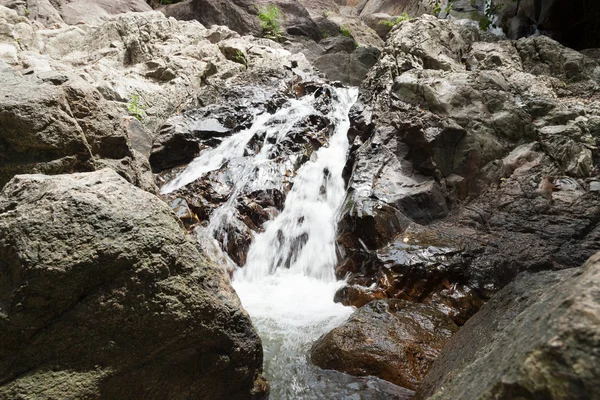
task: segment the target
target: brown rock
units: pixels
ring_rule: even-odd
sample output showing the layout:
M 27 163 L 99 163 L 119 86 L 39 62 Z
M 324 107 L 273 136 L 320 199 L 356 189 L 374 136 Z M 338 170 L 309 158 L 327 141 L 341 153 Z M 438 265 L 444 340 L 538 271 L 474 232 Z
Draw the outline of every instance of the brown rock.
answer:
M 321 368 L 332 369 L 359 376 L 373 375 L 409 389 L 416 389 L 447 341 L 459 328 L 446 316 L 430 306 L 398 300 L 382 300 L 372 302 L 356 311 L 347 322 L 321 337 L 313 346 L 311 353 L 312 362 Z

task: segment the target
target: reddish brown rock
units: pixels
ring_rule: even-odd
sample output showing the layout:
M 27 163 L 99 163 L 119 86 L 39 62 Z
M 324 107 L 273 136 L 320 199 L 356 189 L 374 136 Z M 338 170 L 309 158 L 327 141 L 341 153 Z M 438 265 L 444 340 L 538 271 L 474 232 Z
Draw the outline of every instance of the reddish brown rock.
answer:
M 444 314 L 430 306 L 398 300 L 382 300 L 369 303 L 353 314 L 348 321 L 321 337 L 313 346 L 311 353 L 312 362 L 321 368 L 338 370 L 353 375 L 362 376 L 373 375 L 389 381 L 397 385 L 414 390 L 429 369 L 444 345 L 459 328 Z

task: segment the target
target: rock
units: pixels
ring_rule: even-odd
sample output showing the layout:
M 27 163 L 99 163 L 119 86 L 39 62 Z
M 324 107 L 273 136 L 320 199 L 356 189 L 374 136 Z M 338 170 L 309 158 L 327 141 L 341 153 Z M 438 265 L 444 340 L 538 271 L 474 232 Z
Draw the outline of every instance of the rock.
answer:
M 331 370 L 324 370 L 319 372 L 317 381 L 310 388 L 312 394 L 326 398 L 339 400 L 356 398 L 362 400 L 412 400 L 414 397 L 414 391 L 403 388 L 381 379 L 372 376 L 362 377 L 357 377 Z
M 600 250 L 597 240 L 597 192 L 588 190 L 586 182 L 598 180 L 596 132 L 600 106 L 594 94 L 600 83 L 600 68 L 597 61 L 543 36 L 511 41 L 491 41 L 468 25 L 426 16 L 401 22 L 393 29 L 379 59 L 363 83 L 358 101 L 351 111 L 350 152 L 344 175 L 349 185 L 338 228 L 339 262 L 335 273 L 341 278 L 349 276 L 348 282 L 360 295 L 341 293 L 339 300 L 347 304 L 361 305 L 376 298 L 371 293 L 429 304 L 451 317 L 457 324 L 464 324 L 491 295 L 510 282 L 521 272 L 570 268 L 581 264 L 585 259 Z M 566 183 L 550 196 L 539 196 L 538 187 L 544 176 Z
M 418 0 L 368 0 L 360 12 L 361 17 L 363 17 L 378 13 L 385 13 L 391 15 L 399 15 L 406 13 L 412 16 L 419 16 L 423 14 L 431 14 L 433 10 L 433 3 L 428 1 Z M 349 0 L 348 3 L 352 3 Z
M 235 398 L 250 399 L 255 382 L 259 383 L 263 359 L 260 340 L 221 267 L 210 263 L 181 228 L 168 206 L 154 196 L 133 186 L 109 169 L 96 172 L 54 176 L 20 175 L 13 178 L 0 194 L 0 264 L 3 299 L 0 322 L 0 398 L 63 397 L 171 399 L 185 397 Z
M 360 47 L 348 55 L 345 51 L 331 54 L 326 54 L 314 60 L 315 67 L 324 73 L 331 80 L 339 81 L 346 85 L 355 86 L 360 85 L 365 78 L 369 70 L 377 61 L 379 54 L 379 50 L 372 47 L 368 48 Z
M 350 272 L 354 274 L 352 282 L 359 284 L 342 288 L 336 295 L 335 301 L 359 307 L 379 298 L 394 298 L 423 303 L 431 305 L 450 317 L 456 324 L 462 325 L 482 306 L 489 293 L 486 289 L 492 279 L 499 279 L 488 272 L 488 276 L 482 277 L 472 262 L 484 252 L 482 245 L 463 237 L 413 224 L 404 230 L 403 234 L 397 236 L 388 245 L 371 252 L 362 250 L 352 256 L 352 260 L 338 267 L 338 275 Z
M 291 35 L 307 36 L 317 41 L 321 38 L 317 26 L 306 10 L 299 2 L 290 0 L 278 0 L 274 2 L 263 2 L 251 3 L 241 0 L 229 0 L 222 2 L 211 0 L 188 0 L 170 5 L 160 9 L 168 16 L 172 16 L 180 20 L 197 20 L 207 27 L 214 25 L 224 25 L 243 35 L 250 34 L 260 37 L 263 33 L 258 16 L 259 8 L 267 4 L 273 4 L 280 9 L 282 16 L 282 33 L 286 32 Z
M 414 390 L 426 373 L 444 345 L 457 329 L 456 325 L 443 314 L 429 306 L 397 300 L 382 300 L 372 302 L 356 311 L 345 323 L 321 337 L 311 348 L 311 361 L 321 368 L 332 369 L 359 376 L 374 375 L 403 387 Z
M 580 269 L 522 275 L 515 281 L 496 294 L 448 343 L 418 390 L 417 399 L 489 398 L 506 399 L 521 398 L 525 399 L 596 398 L 600 373 L 599 333 L 600 295 L 598 289 L 600 281 L 600 268 L 599 255 L 595 255 Z
M 64 0 L 30 0 L 26 1 L 14 0 L 1 0 L 0 5 L 18 10 L 20 14 L 39 22 L 48 27 L 57 24 L 65 23 L 70 25 L 83 24 L 97 25 L 105 21 L 114 15 L 130 12 L 139 12 L 150 11 L 151 7 L 143 0 L 134 0 L 108 1 L 72 0 L 68 1 Z
M 43 83 L 24 77 L 5 66 L 0 66 L 0 75 L 5 83 L 0 90 L 0 148 L 3 154 L 0 158 L 0 187 L 4 186 L 15 174 L 36 172 L 55 174 L 100 169 L 110 164 L 131 182 L 146 190 L 156 191 L 146 161 L 131 149 L 127 136 L 122 126 L 121 109 L 113 103 L 106 102 L 96 90 L 84 81 L 75 77 L 69 78 L 64 84 L 57 86 L 51 83 Z
M 397 18 L 390 15 L 386 13 L 375 13 L 364 16 L 362 19 L 365 23 L 368 26 L 376 32 L 384 41 L 392 28 L 391 24 L 395 22 Z

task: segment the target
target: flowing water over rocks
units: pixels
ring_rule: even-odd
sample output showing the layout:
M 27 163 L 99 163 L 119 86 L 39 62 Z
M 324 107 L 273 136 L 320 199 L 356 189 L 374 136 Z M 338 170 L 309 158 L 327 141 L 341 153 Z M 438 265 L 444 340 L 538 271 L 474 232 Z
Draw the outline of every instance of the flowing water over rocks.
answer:
M 249 224 L 257 230 L 251 233 L 252 242 L 245 257 L 228 254 L 241 268 L 234 267 L 233 284 L 262 338 L 265 355 L 265 372 L 271 383 L 271 399 L 347 398 L 360 390 L 360 398 L 401 398 L 408 393 L 374 378 L 351 378 L 341 374 L 322 371 L 311 364 L 308 358 L 310 347 L 317 338 L 341 323 L 352 313 L 352 309 L 333 302 L 334 294 L 345 282 L 336 281 L 334 268 L 337 260 L 335 241 L 340 209 L 345 196 L 345 184 L 342 175 L 349 147 L 347 133 L 350 124 L 348 114 L 357 97 L 357 90 L 324 86 L 307 96 L 291 100 L 274 113 L 258 112 L 251 126 L 222 141 L 217 147 L 201 152 L 182 173 L 162 188 L 162 194 L 178 195 L 188 185 L 197 189 L 198 183 L 211 176 L 206 185 L 215 188 L 216 174 L 228 176 L 221 183 L 223 201 L 211 210 L 208 226 L 196 229 L 196 235 L 206 243 L 207 234 L 218 242 L 218 246 L 227 253 L 231 248 L 228 243 L 232 229 L 247 221 L 239 211 L 244 195 L 277 190 L 286 201 L 273 214 L 275 218 L 262 224 Z M 306 154 L 306 148 L 309 144 L 313 148 Z M 315 133 L 314 126 L 323 128 Z

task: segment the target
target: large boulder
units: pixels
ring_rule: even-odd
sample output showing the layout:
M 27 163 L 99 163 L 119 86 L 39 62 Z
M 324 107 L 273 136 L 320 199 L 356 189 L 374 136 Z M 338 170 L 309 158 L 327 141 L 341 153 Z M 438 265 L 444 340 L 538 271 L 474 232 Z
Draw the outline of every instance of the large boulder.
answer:
M 311 361 L 323 369 L 332 369 L 359 376 L 372 375 L 382 378 L 402 387 L 415 390 L 418 385 L 445 344 L 458 328 L 447 316 L 430 306 L 398 300 L 382 300 L 372 302 L 356 311 L 345 323 L 321 337 L 311 348 Z
M 267 388 L 260 375 L 262 367 L 261 342 L 222 268 L 209 262 L 183 230 L 168 206 L 154 196 L 131 185 L 108 168 L 97 172 L 55 176 L 18 175 L 0 193 L 0 286 L 1 290 L 0 325 L 0 398 L 27 398 L 179 399 L 183 398 L 240 399 L 258 398 Z
M 282 33 L 287 33 L 291 35 L 307 36 L 317 41 L 322 37 L 316 24 L 311 18 L 308 12 L 300 2 L 292 0 L 261 1 L 251 2 L 244 0 L 228 0 L 224 1 L 206 0 L 187 0 L 182 2 L 170 5 L 161 9 L 167 16 L 171 16 L 181 20 L 197 20 L 207 27 L 214 25 L 224 25 L 241 34 L 252 34 L 258 37 L 263 33 L 258 15 L 261 7 L 273 5 L 279 8 L 282 18 Z
M 418 399 L 548 399 L 596 399 L 600 389 L 600 254 L 595 254 L 581 269 L 525 274 L 496 294 L 447 344 L 417 392 Z

